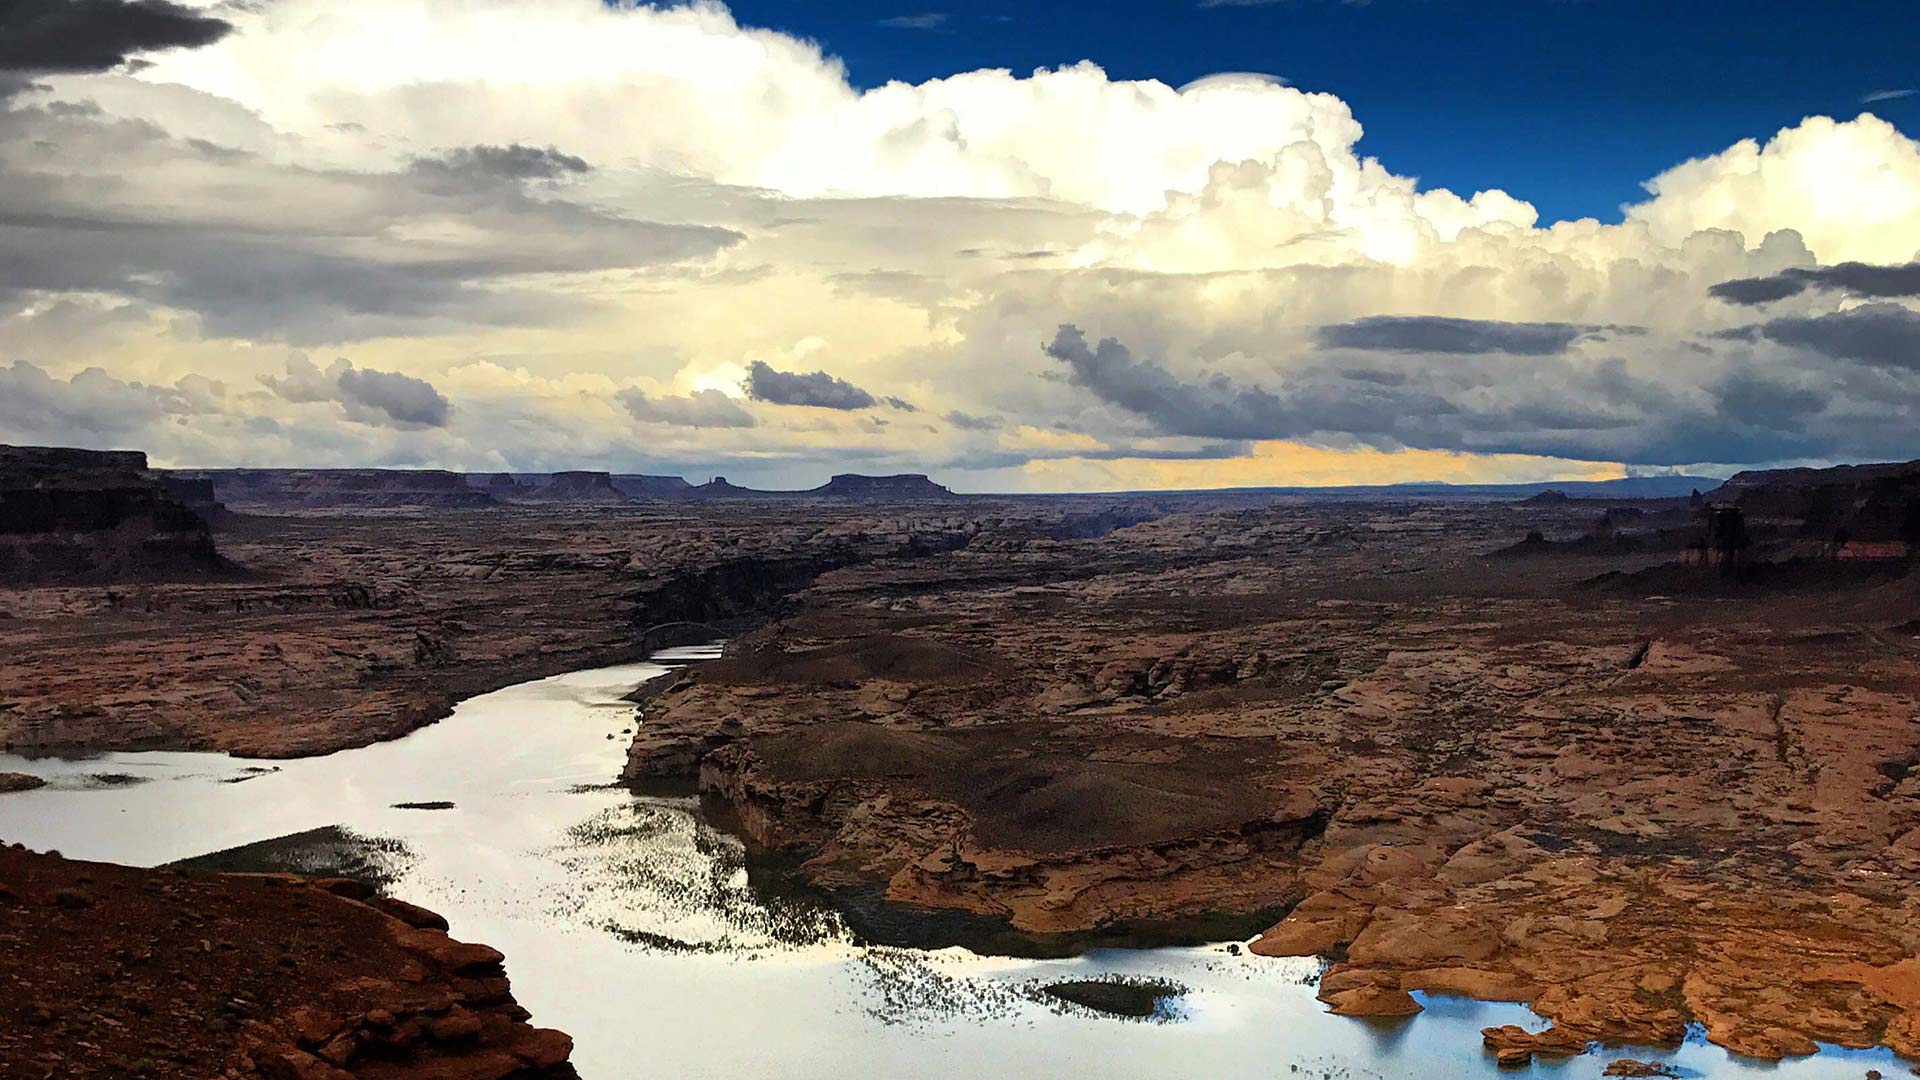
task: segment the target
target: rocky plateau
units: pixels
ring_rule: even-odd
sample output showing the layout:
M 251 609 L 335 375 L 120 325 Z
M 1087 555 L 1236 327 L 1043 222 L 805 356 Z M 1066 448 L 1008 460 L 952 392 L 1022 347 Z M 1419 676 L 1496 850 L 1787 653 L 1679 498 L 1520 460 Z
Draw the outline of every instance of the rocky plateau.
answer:
M 1912 469 L 1747 478 L 1693 499 L 1308 497 L 1284 493 L 1009 499 L 879 497 L 925 478 L 842 483 L 850 497 L 619 501 L 603 474 L 563 474 L 581 498 L 522 499 L 515 477 L 459 481 L 481 504 L 364 499 L 276 508 L 212 488 L 217 575 L 101 559 L 99 576 L 18 578 L 0 588 L 0 745 L 24 753 L 162 746 L 298 757 L 395 737 L 444 715 L 455 699 L 532 677 L 635 659 L 662 645 L 731 637 L 726 656 L 646 689 L 623 781 L 637 788 L 690 785 L 780 873 L 840 900 L 862 932 L 915 924 L 925 942 L 961 928 L 1034 952 L 1243 933 L 1258 953 L 1325 957 L 1319 995 L 1336 1014 L 1381 1017 L 1417 1013 L 1415 991 L 1524 1002 L 1554 1022 L 1546 1033 L 1489 1028 L 1487 1045 L 1505 1063 L 1579 1052 L 1591 1042 L 1667 1044 L 1698 1023 L 1715 1044 L 1761 1059 L 1811 1052 L 1816 1042 L 1920 1052 L 1920 578 L 1914 575 Z M 420 956 L 421 917 L 291 880 L 120 870 L 13 852 L 0 859 L 0 974 L 31 1014 L 18 1060 L 37 1062 L 91 973 L 38 971 L 30 958 L 111 929 L 79 925 L 122 903 L 132 932 L 231 915 L 233 928 L 167 937 L 166 949 L 239 940 L 242 926 L 364 923 L 365 951 L 255 950 L 228 968 L 254 1006 L 218 1038 L 198 1041 L 109 1001 L 86 1023 L 167 1044 L 140 1052 L 161 1070 L 179 1052 L 242 1076 L 442 1076 L 407 1063 L 445 1057 L 433 1025 L 455 1009 L 494 1009 L 477 1040 L 536 1070 L 564 1066 L 511 1049 L 524 1016 Z M 93 947 L 65 953 L 111 987 L 131 961 Z M 358 1050 L 342 1064 L 322 1052 L 346 1032 Z M 63 906 L 61 889 L 83 890 L 92 905 Z M 328 1024 L 293 1020 L 311 1002 Z

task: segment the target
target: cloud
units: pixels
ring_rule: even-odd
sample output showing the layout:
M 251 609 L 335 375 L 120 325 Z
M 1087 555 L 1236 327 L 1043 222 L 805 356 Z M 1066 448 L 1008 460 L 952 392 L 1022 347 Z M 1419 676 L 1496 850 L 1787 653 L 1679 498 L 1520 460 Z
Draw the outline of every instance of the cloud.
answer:
M 988 431 L 999 430 L 1005 426 L 1005 421 L 998 416 L 978 416 L 958 410 L 953 410 L 944 414 L 944 419 L 958 429 L 972 431 Z
M 1813 351 L 1828 357 L 1920 371 L 1920 313 L 1892 303 L 1876 303 L 1845 311 L 1812 317 L 1775 319 L 1762 325 L 1759 332 L 1769 341 Z
M 1864 95 L 1861 99 L 1861 104 L 1873 104 L 1912 97 L 1920 93 L 1920 89 L 1910 88 L 1881 89 Z
M 341 358 L 323 370 L 302 355 L 287 358 L 284 376 L 262 375 L 259 380 L 285 401 L 300 404 L 336 402 L 348 420 L 409 430 L 446 427 L 453 412 L 450 402 L 428 381 L 395 372 L 356 368 L 351 362 Z
M 400 427 L 445 427 L 451 413 L 451 404 L 429 382 L 399 373 L 349 367 L 338 378 L 340 397 L 350 419 L 368 423 L 387 422 Z
M 643 267 L 706 257 L 743 239 L 729 228 L 641 221 L 551 196 L 534 198 L 522 186 L 531 177 L 570 175 L 585 163 L 553 149 L 474 146 L 394 171 L 364 171 L 284 164 L 275 160 L 274 141 L 213 109 L 203 95 L 152 94 L 125 79 L 90 80 L 102 97 L 126 91 L 150 107 L 217 120 L 226 139 L 258 139 L 258 149 L 174 134 L 153 120 L 116 118 L 95 103 L 54 100 L 0 110 L 0 250 L 0 289 L 113 291 L 201 314 L 213 333 L 309 344 L 412 333 L 466 323 L 483 326 L 541 324 L 576 316 L 589 299 L 527 286 L 524 275 Z
M 873 407 L 878 401 L 873 395 L 849 382 L 830 375 L 824 371 L 802 374 L 779 371 L 762 361 L 755 361 L 750 365 L 745 386 L 750 398 L 775 404 L 813 407 L 840 410 L 857 410 Z
M 757 425 L 757 419 L 733 398 L 716 389 L 702 389 L 685 396 L 650 396 L 638 389 L 628 388 L 615 395 L 635 420 L 693 428 L 750 428 Z
M 1920 247 L 1914 224 L 1920 220 L 1920 145 L 1879 117 L 1864 113 L 1849 122 L 1815 116 L 1780 131 L 1763 145 L 1752 138 L 1670 169 L 1645 183 L 1652 199 L 1627 208 L 1627 225 L 1644 228 L 1653 241 L 1672 246 L 1703 230 L 1725 229 L 1753 240 L 1781 228 L 1792 228 L 1823 262 L 1892 263 L 1909 261 Z
M 1722 410 L 1747 422 L 1759 426 L 1784 428 L 1799 424 L 1826 408 L 1831 399 L 1830 395 L 1806 388 L 1793 386 L 1748 372 L 1734 372 L 1713 388 Z
M 1086 388 L 1102 400 L 1150 420 L 1158 430 L 1175 435 L 1241 439 L 1281 437 L 1292 432 L 1298 420 L 1284 401 L 1261 388 L 1240 386 L 1222 376 L 1197 384 L 1185 383 L 1159 365 L 1136 360 L 1128 348 L 1109 337 L 1090 349 L 1083 332 L 1073 325 L 1060 325 L 1053 340 L 1043 347 L 1046 355 L 1068 366 L 1075 384 Z
M 295 355 L 285 361 L 285 376 L 261 375 L 259 381 L 285 400 L 295 403 L 331 402 L 337 399 L 339 392 L 339 378 L 348 362 L 340 360 L 330 369 L 322 370 L 305 356 Z
M 1458 354 L 1506 353 L 1537 356 L 1563 352 L 1577 339 L 1598 333 L 1604 328 L 1556 323 L 1525 323 L 1424 316 L 1374 316 L 1320 328 L 1317 336 L 1321 347 Z
M 894 16 L 877 20 L 876 25 L 893 29 L 932 30 L 941 28 L 949 22 L 950 16 L 946 13 L 922 13 Z
M 38 437 L 65 444 L 78 438 L 82 445 L 124 445 L 117 440 L 156 424 L 169 415 L 186 415 L 194 411 L 194 399 L 178 390 L 123 381 L 94 366 L 65 379 L 57 379 L 33 364 L 17 361 L 0 369 L 0 431 L 12 439 Z
M 1543 222 L 1521 192 L 1435 190 L 1364 155 L 1359 118 L 1337 97 L 1242 72 L 1174 84 L 1115 78 L 1088 62 L 1029 72 L 986 70 L 862 89 L 814 42 L 741 25 L 719 4 L 525 3 L 516 0 L 193 0 L 239 28 L 206 48 L 165 52 L 140 71 L 37 76 L 0 111 L 0 356 L 30 358 L 62 386 L 95 366 L 124 388 L 126 435 L 167 460 L 353 464 L 404 460 L 485 468 L 691 469 L 798 487 L 829 471 L 912 471 L 964 458 L 978 486 L 1079 482 L 1130 488 L 1202 473 L 1147 467 L 1218 452 L 1238 483 L 1310 451 L 1393 471 L 1429 462 L 1469 475 L 1908 452 L 1920 371 L 1787 343 L 1710 292 L 1750 297 L 1794 285 L 1790 315 L 1814 321 L 1898 292 L 1843 276 L 1845 265 L 1897 268 L 1920 253 L 1920 144 L 1878 118 L 1812 118 L 1744 143 L 1715 147 L 1654 177 L 1623 223 Z M 188 377 L 246 386 L 294 346 L 353 356 L 356 369 L 423 379 L 457 406 L 434 428 L 432 400 L 370 378 L 349 400 L 330 367 L 279 375 L 277 391 L 220 395 Z M 768 397 L 836 407 L 777 408 L 739 399 L 761 360 Z M 104 439 L 61 419 L 73 441 Z M 714 425 L 737 409 L 757 424 Z M 1060 324 L 1090 329 L 1075 348 Z
M 577 176 L 591 171 L 591 167 L 583 158 L 563 153 L 553 147 L 535 147 L 516 143 L 504 146 L 480 145 L 456 148 L 435 156 L 416 158 L 412 165 L 413 171 L 429 177 L 470 182 L 522 182 L 534 180 L 552 180 L 571 175 Z
M 150 51 L 207 46 L 226 36 L 234 27 L 227 21 L 167 0 L 7 0 L 0 4 L 0 71 L 44 73 L 102 71 L 122 65 L 136 54 Z
M 1920 297 L 1920 262 L 1884 266 L 1848 262 L 1831 266 L 1810 268 L 1792 267 L 1770 276 L 1732 280 L 1713 285 L 1708 292 L 1717 298 L 1736 304 L 1757 305 L 1791 297 L 1812 289 L 1837 291 L 1864 298 Z

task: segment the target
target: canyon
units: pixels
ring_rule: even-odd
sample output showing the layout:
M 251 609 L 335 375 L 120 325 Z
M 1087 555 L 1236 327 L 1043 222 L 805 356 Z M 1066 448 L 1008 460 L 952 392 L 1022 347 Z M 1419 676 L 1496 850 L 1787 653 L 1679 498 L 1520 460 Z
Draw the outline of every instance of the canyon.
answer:
M 1730 1051 L 1763 1058 L 1878 1044 L 1920 1059 L 1920 913 L 1909 884 L 1920 869 L 1920 585 L 1912 575 L 1913 467 L 1876 472 L 1742 477 L 1697 499 L 1310 497 L 1265 492 L 1016 499 L 928 494 L 921 478 L 835 481 L 840 495 L 609 501 L 620 480 L 565 480 L 558 498 L 499 500 L 484 477 L 295 482 L 222 484 L 221 474 L 147 476 L 163 495 L 182 480 L 210 482 L 192 501 L 223 506 L 203 530 L 116 523 L 89 570 L 0 584 L 0 746 L 29 754 L 165 747 L 296 758 L 394 738 L 444 716 L 456 700 L 534 677 L 639 659 L 660 646 L 728 636 L 726 656 L 643 687 L 623 781 L 637 791 L 698 789 L 712 814 L 749 839 L 756 877 L 827 896 L 867 938 L 1051 956 L 1092 946 L 1248 938 L 1255 953 L 1324 957 L 1319 997 L 1341 1016 L 1407 1016 L 1430 994 L 1529 1003 L 1551 1029 L 1489 1028 L 1488 1051 L 1507 1064 L 1604 1043 L 1671 1045 L 1693 1025 Z M 73 875 L 162 913 L 244 892 L 236 918 L 263 918 L 284 896 L 345 921 L 390 913 L 293 880 L 124 871 L 15 852 L 0 861 L 0 883 L 40 906 Z M 0 942 L 0 973 L 38 996 L 67 992 L 30 967 L 55 921 L 11 919 Z M 218 562 L 128 561 L 125 535 L 210 537 Z M 437 1075 L 356 1057 L 351 1075 Z M 1713 507 L 1739 514 L 1737 545 L 1708 524 Z M 111 468 L 101 493 L 144 473 L 130 458 Z M 377 1046 L 392 1026 L 361 1024 L 354 1039 Z M 400 1057 L 442 1053 L 430 1036 Z

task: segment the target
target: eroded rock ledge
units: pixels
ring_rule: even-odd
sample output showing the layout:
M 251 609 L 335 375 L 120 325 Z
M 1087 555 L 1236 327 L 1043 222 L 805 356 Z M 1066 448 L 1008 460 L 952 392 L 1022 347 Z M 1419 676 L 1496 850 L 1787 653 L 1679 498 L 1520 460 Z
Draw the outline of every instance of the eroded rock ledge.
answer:
M 562 1032 L 534 1027 L 512 996 L 498 950 L 451 939 L 440 916 L 343 880 L 313 882 L 282 875 L 199 874 L 81 862 L 0 845 L 0 1076 L 26 1078 L 164 1078 L 198 1076 L 252 1080 L 570 1080 L 572 1040 Z
M 1763 1059 L 1812 1052 L 1816 1040 L 1920 1056 L 1920 776 L 1920 653 L 1908 629 L 1914 578 L 1747 592 L 1663 571 L 1660 595 L 1578 585 L 1620 562 L 1585 554 L 1497 564 L 1482 557 L 1513 526 L 1482 508 L 1322 508 L 1167 518 L 1089 541 L 1003 548 L 983 544 L 907 567 L 874 563 L 823 576 L 786 616 L 647 700 L 626 775 L 636 785 L 680 777 L 727 804 L 751 840 L 799 856 L 802 874 L 826 888 L 880 890 L 901 905 L 986 916 L 1039 935 L 1293 907 L 1253 948 L 1330 958 L 1320 995 L 1342 1015 L 1401 1015 L 1419 1010 L 1413 990 L 1527 1002 L 1557 1025 L 1544 1036 L 1493 1029 L 1487 1042 L 1507 1061 L 1581 1050 L 1590 1040 L 1664 1044 L 1698 1021 L 1716 1044 Z

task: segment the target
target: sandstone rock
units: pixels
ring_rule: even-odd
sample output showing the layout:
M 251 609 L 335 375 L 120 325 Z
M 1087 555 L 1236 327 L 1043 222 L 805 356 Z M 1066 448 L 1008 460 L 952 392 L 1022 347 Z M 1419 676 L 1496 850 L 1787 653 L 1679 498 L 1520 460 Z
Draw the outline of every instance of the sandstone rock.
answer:
M 9 772 L 0 772 L 0 794 L 33 790 L 45 786 L 46 781 L 39 777 L 28 774 Z

